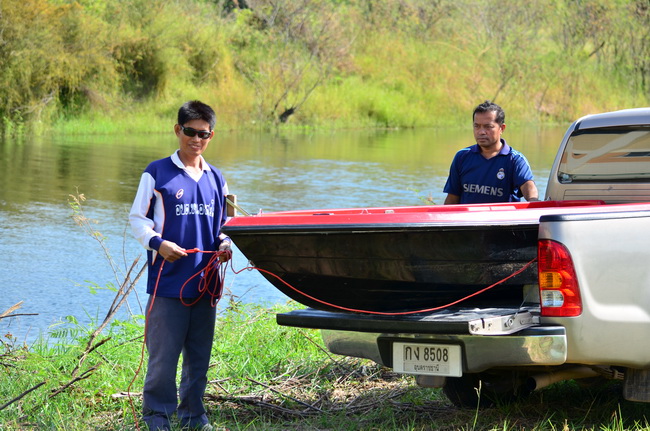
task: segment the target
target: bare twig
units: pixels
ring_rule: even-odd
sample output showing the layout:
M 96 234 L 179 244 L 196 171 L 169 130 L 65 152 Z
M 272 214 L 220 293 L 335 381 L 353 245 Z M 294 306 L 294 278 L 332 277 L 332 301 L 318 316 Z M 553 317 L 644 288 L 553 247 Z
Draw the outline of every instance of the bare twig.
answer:
M 15 314 L 12 314 L 0 316 L 0 319 L 5 318 L 10 318 L 22 316 L 35 316 L 39 314 L 37 313 L 19 313 Z
M 142 266 L 134 280 L 130 280 L 130 275 L 134 268 L 138 264 L 139 257 L 134 260 L 127 274 L 115 297 L 115 298 L 104 320 L 95 330 L 90 336 L 83 354 L 80 357 L 77 365 L 72 374 L 74 377 L 90 353 L 103 343 L 102 342 L 92 347 L 93 343 L 96 338 L 110 322 L 119 309 L 125 302 L 130 292 L 133 290 L 146 268 L 146 263 Z
M 99 368 L 99 364 L 90 368 L 85 371 L 80 375 L 74 378 L 64 385 L 53 391 L 49 396 L 49 398 L 52 398 L 63 392 L 63 391 L 71 386 L 78 381 L 83 380 L 91 376 L 91 374 Z
M 260 407 L 265 408 L 287 415 L 306 417 L 310 415 L 310 413 L 303 410 L 290 409 L 263 401 L 260 397 L 248 396 L 230 396 L 226 397 L 222 396 L 211 396 L 210 398 L 220 402 L 227 401 L 236 403 L 249 404 Z
M 8 315 L 14 311 L 21 307 L 24 301 L 20 301 L 12 306 L 0 315 L 0 318 L 4 317 Z
M 281 392 L 263 383 L 251 378 L 247 377 L 247 380 L 262 386 L 268 389 L 277 394 L 292 400 L 293 401 L 303 405 L 311 409 L 313 409 L 322 413 L 326 413 L 323 411 L 319 408 L 305 402 L 299 400 L 289 395 L 284 394 Z
M 0 314 L 0 319 L 7 317 L 11 317 L 18 316 L 18 314 L 10 314 L 21 307 L 24 301 L 20 301 L 9 308 L 5 311 Z
M 77 192 L 77 195 L 70 195 L 69 204 L 73 211 L 73 219 L 85 232 L 99 243 L 110 266 L 113 272 L 119 287 L 103 321 L 93 332 L 90 336 L 86 344 L 84 351 L 80 357 L 77 364 L 72 373 L 74 378 L 90 353 L 105 342 L 107 340 L 94 344 L 95 340 L 99 335 L 111 321 L 117 312 L 126 301 L 129 295 L 134 289 L 146 268 L 146 263 L 141 266 L 137 271 L 136 277 L 132 279 L 132 275 L 136 269 L 139 263 L 140 257 L 136 257 L 127 270 L 121 281 L 119 268 L 115 263 L 110 254 L 103 235 L 92 226 L 93 221 L 86 217 L 83 209 L 84 195 Z
M 18 396 L 1 406 L 0 407 L 0 411 L 17 401 L 21 399 L 26 395 L 31 392 L 37 389 L 46 383 L 47 382 L 43 381 L 29 389 L 25 391 Z
M 89 354 L 103 344 L 110 340 L 113 337 L 108 337 L 93 345 L 88 351 Z
M 328 350 L 323 348 L 323 347 L 312 340 L 304 330 L 300 329 L 297 330 L 311 343 L 328 356 L 328 358 L 342 368 L 346 369 L 350 369 L 348 367 L 344 367 L 341 362 L 336 359 Z

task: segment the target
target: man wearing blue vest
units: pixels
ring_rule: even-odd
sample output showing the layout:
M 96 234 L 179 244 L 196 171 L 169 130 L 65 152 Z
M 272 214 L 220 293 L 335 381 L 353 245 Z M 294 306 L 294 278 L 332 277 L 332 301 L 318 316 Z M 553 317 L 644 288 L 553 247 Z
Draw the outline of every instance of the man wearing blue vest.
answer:
M 467 204 L 509 202 L 518 202 L 522 196 L 528 201 L 538 201 L 538 193 L 530 166 L 523 154 L 511 148 L 501 136 L 506 127 L 504 110 L 498 105 L 487 100 L 476 107 L 473 113 L 473 128 L 476 144 L 458 151 L 452 162 L 448 178 L 443 191 L 448 194 L 443 204 Z
M 180 107 L 174 129 L 180 147 L 170 156 L 150 163 L 142 175 L 129 217 L 134 235 L 148 252 L 148 274 L 147 291 L 149 298 L 146 311 L 145 340 L 149 356 L 143 391 L 143 419 L 150 430 L 171 430 L 170 419 L 176 414 L 182 429 L 212 430 L 207 417 L 203 402 L 215 325 L 215 303 L 220 294 L 220 277 L 204 277 L 211 257 L 218 251 L 224 251 L 223 258 L 229 256 L 230 239 L 219 231 L 226 220 L 226 206 L 227 184 L 220 171 L 205 160 L 202 155 L 214 135 L 216 116 L 211 107 L 199 101 L 190 101 Z M 181 354 L 183 359 L 180 385 L 177 392 L 176 380 L 177 367 Z

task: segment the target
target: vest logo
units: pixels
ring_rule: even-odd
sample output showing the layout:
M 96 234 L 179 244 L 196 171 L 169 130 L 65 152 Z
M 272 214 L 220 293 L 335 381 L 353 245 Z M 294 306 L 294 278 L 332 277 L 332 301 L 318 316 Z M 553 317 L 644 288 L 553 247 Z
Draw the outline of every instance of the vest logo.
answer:
M 181 199 L 184 193 L 184 189 L 179 189 L 176 194 L 175 196 L 177 199 Z
M 192 216 L 196 215 L 203 216 L 214 217 L 215 211 L 215 201 L 214 199 L 207 203 L 188 203 L 184 204 L 180 203 L 175 205 L 175 210 L 176 216 Z
M 500 168 L 496 176 L 499 180 L 503 180 L 505 177 L 505 173 L 503 168 Z

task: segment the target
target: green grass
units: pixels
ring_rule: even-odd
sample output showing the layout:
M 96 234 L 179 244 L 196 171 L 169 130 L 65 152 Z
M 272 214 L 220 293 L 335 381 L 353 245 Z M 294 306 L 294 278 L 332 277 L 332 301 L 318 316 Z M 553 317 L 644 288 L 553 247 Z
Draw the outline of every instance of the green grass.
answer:
M 612 383 L 588 390 L 571 381 L 557 384 L 535 393 L 525 400 L 480 411 L 457 409 L 450 404 L 438 389 L 418 388 L 411 377 L 398 375 L 369 361 L 332 355 L 325 351 L 317 331 L 277 326 L 274 314 L 294 308 L 293 304 L 271 307 L 233 305 L 219 315 L 206 398 L 210 419 L 216 425 L 232 430 L 280 430 L 289 429 L 312 430 L 430 430 L 434 429 L 475 430 L 616 430 L 649 429 L 650 405 L 623 401 L 620 396 L 620 384 Z M 95 329 L 80 327 L 72 321 L 66 326 L 68 337 L 39 342 L 27 348 L 9 335 L 4 336 L 0 353 L 0 406 L 23 395 L 0 412 L 0 430 L 134 430 L 140 414 L 141 404 L 140 394 L 145 368 L 137 372 L 141 361 L 142 337 L 141 316 L 134 316 L 133 320 L 113 323 L 97 340 L 98 344 L 83 363 L 75 380 L 73 370 L 78 364 L 88 336 Z M 131 398 L 124 396 L 132 381 Z

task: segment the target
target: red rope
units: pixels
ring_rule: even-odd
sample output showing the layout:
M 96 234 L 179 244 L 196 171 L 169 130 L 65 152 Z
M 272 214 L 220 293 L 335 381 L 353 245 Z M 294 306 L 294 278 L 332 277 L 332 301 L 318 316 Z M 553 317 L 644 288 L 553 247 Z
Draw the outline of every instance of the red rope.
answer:
M 227 268 L 227 264 L 222 266 L 222 256 L 226 256 L 224 261 L 230 261 L 232 251 L 204 251 L 196 249 L 186 250 L 186 253 L 207 253 L 212 255 L 205 268 L 191 276 L 182 286 L 180 292 L 180 300 L 184 305 L 189 306 L 196 304 L 206 293 L 211 297 L 211 306 L 215 308 L 222 295 L 225 277 L 225 272 Z M 193 302 L 187 303 L 183 298 L 183 291 L 188 283 L 196 277 L 204 273 L 199 282 L 198 290 L 200 294 Z M 214 282 L 217 277 L 218 287 L 217 291 L 209 291 L 208 287 Z
M 521 273 L 525 270 L 537 260 L 537 257 L 528 262 L 521 268 L 508 276 L 497 282 L 478 291 L 450 303 L 441 306 L 413 311 L 397 312 L 381 312 L 377 311 L 356 309 L 345 307 L 327 302 L 314 297 L 299 290 L 285 281 L 277 275 L 269 271 L 260 268 L 252 267 L 247 267 L 235 272 L 237 274 L 245 269 L 256 269 L 261 272 L 268 274 L 276 278 L 288 287 L 301 295 L 314 301 L 336 309 L 353 312 L 377 315 L 396 316 L 423 313 L 435 311 L 449 307 L 485 292 L 501 284 L 511 278 Z
M 206 266 L 201 270 L 194 274 L 181 286 L 179 298 L 184 306 L 191 306 L 197 303 L 207 293 L 210 297 L 212 307 L 216 307 L 222 294 L 227 266 L 227 262 L 231 261 L 232 253 L 230 250 L 222 251 L 205 251 L 196 248 L 184 251 L 189 254 L 194 253 L 207 253 L 212 255 Z M 151 297 L 151 301 L 145 315 L 145 323 L 143 340 L 139 363 L 133 378 L 130 382 L 127 388 L 127 395 L 133 413 L 135 426 L 140 431 L 139 421 L 133 400 L 131 396 L 131 389 L 141 370 L 143 365 L 146 345 L 148 316 L 152 309 L 154 304 L 161 275 L 165 262 L 164 258 L 159 268 L 153 293 Z M 188 283 L 193 279 L 203 274 L 198 286 L 199 296 L 190 303 L 184 301 L 182 293 Z M 215 278 L 218 277 L 217 289 L 211 292 L 208 288 Z M 222 261 L 226 263 L 225 265 L 221 265 Z

